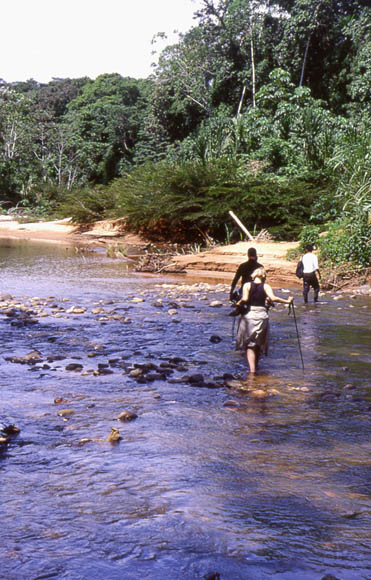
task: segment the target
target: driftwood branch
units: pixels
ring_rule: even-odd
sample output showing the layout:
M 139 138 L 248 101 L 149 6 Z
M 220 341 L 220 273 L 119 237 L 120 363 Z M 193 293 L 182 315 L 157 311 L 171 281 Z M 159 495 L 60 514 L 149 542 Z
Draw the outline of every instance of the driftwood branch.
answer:
M 244 233 L 246 234 L 250 241 L 254 241 L 254 239 L 253 237 L 242 223 L 234 213 L 230 209 L 229 213 L 234 220 L 235 220 L 237 224 Z

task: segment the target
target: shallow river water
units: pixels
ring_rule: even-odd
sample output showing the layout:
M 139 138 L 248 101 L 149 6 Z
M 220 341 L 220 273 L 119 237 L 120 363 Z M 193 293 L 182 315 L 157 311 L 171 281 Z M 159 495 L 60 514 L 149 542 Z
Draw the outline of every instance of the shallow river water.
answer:
M 0 247 L 0 373 L 1 421 L 21 428 L 19 435 L 0 447 L 1 505 L 0 579 L 9 580 L 65 579 L 72 580 L 178 580 L 218 579 L 223 580 L 321 580 L 328 575 L 339 580 L 370 580 L 370 481 L 369 444 L 371 400 L 369 387 L 371 302 L 370 297 L 322 294 L 320 304 L 303 306 L 299 291 L 294 292 L 297 319 L 305 366 L 302 373 L 294 320 L 281 305 L 271 311 L 271 349 L 257 376 L 245 383 L 247 366 L 243 356 L 234 350 L 227 285 L 181 277 L 160 277 L 133 273 L 125 262 L 54 245 L 8 242 Z M 112 427 L 119 429 L 122 438 L 117 444 L 106 441 Z M 116 420 L 124 409 L 138 416 L 129 422 Z M 86 310 L 80 314 L 67 311 L 75 306 Z M 287 296 L 287 289 L 276 288 L 278 295 Z M 23 358 L 34 351 L 31 361 Z

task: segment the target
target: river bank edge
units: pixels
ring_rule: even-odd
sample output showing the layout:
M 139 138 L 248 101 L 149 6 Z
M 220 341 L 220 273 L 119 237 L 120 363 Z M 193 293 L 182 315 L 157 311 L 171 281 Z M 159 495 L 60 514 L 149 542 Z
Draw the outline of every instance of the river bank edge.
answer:
M 69 217 L 62 220 L 30 222 L 23 223 L 9 216 L 0 216 L 0 238 L 7 240 L 19 240 L 72 245 L 83 251 L 103 249 L 107 256 L 137 261 L 138 271 L 157 273 L 168 273 L 194 277 L 211 278 L 229 283 L 233 278 L 239 264 L 246 260 L 247 249 L 252 246 L 256 247 L 260 263 L 264 264 L 268 274 L 269 281 L 273 286 L 282 285 L 297 288 L 301 288 L 301 282 L 295 275 L 296 261 L 286 259 L 287 251 L 298 248 L 298 242 L 280 242 L 256 240 L 221 246 L 217 245 L 203 251 L 190 251 L 179 246 L 179 250 L 169 243 L 155 244 L 141 235 L 126 230 L 124 219 L 104 220 L 82 225 L 75 225 Z M 328 291 L 339 292 L 353 292 L 371 295 L 371 274 L 369 269 L 356 276 L 344 276 L 333 270 L 325 270 L 322 274 L 322 288 Z

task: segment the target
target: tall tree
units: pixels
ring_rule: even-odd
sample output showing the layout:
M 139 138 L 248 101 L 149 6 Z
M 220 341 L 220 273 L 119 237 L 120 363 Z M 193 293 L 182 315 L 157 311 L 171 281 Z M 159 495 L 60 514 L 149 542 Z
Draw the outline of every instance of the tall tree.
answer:
M 129 78 L 124 78 L 117 74 L 108 74 L 100 76 L 94 81 L 85 85 L 81 94 L 71 101 L 68 105 L 68 112 L 65 116 L 65 121 L 70 123 L 76 135 L 79 135 L 81 141 L 80 160 L 88 170 L 88 179 L 98 182 L 106 183 L 115 176 L 119 175 L 122 167 L 131 165 L 133 154 L 133 149 L 137 140 L 138 131 L 146 108 L 146 104 L 142 88 L 145 81 L 139 81 Z

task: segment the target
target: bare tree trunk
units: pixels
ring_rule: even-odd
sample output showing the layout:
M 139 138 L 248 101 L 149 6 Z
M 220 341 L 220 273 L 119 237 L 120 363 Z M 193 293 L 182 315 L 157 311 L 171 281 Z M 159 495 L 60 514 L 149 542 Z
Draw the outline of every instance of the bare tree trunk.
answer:
M 255 97 L 256 91 L 256 78 L 255 59 L 255 55 L 253 38 L 253 34 L 252 17 L 250 17 L 250 48 L 251 56 L 252 78 L 252 103 L 254 108 L 256 105 Z
M 304 78 L 306 64 L 309 48 L 311 36 L 311 34 L 310 34 L 307 40 L 302 64 L 301 73 L 299 84 L 299 87 L 302 87 L 303 82 Z
M 246 85 L 244 85 L 242 91 L 240 100 L 238 108 L 236 117 L 239 118 L 243 104 L 246 92 Z

